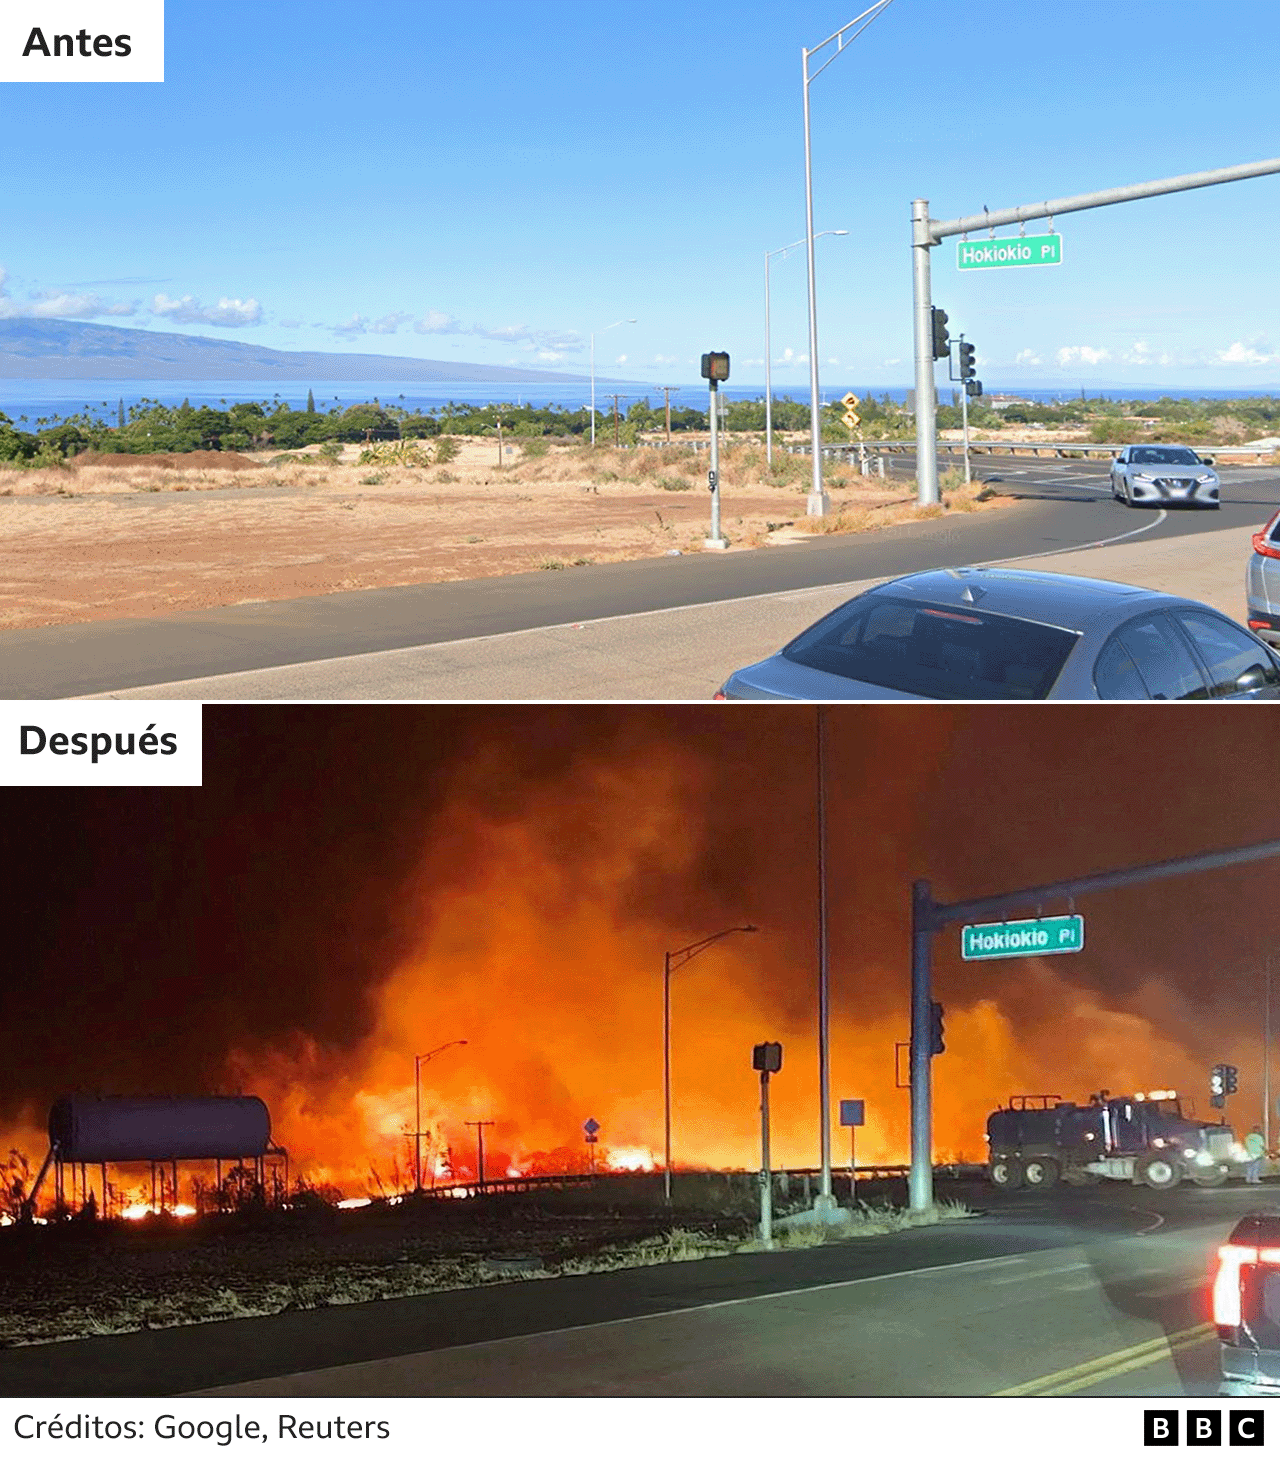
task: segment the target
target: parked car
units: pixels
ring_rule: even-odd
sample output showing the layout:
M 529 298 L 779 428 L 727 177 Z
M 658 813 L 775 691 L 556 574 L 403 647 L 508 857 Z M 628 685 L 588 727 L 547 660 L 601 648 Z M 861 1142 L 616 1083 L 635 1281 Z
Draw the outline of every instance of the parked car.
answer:
M 1252 554 L 1247 565 L 1246 580 L 1247 619 L 1249 628 L 1269 644 L 1280 646 L 1280 509 L 1252 537 Z
M 1220 483 L 1211 457 L 1202 457 L 1187 447 L 1175 445 L 1128 445 L 1112 461 L 1110 476 L 1112 496 L 1128 506 L 1143 504 L 1167 505 L 1177 503 L 1219 508 Z
M 733 673 L 716 697 L 727 699 L 842 700 L 945 699 L 972 700 L 1097 700 L 1270 699 L 1280 697 L 1280 656 L 1250 632 L 1201 602 L 1104 580 L 1005 568 L 966 567 L 915 573 L 878 586 L 840 606 L 772 656 Z
M 1212 1291 L 1212 1314 L 1220 1343 L 1221 1375 L 1220 1396 L 1280 1395 L 1280 1209 L 1247 1214 L 1236 1224 L 1226 1245 L 1220 1247 Z

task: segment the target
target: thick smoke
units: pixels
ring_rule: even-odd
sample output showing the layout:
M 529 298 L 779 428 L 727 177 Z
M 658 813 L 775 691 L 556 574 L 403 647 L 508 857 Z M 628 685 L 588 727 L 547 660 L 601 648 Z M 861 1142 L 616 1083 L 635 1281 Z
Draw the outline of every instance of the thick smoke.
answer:
M 774 1086 L 777 1158 L 796 1165 L 817 1160 L 815 710 L 710 706 L 207 709 L 205 788 L 191 791 L 5 792 L 1 844 L 13 888 L 0 1111 L 12 1130 L 36 1126 L 54 1095 L 74 1089 L 112 1093 L 263 1092 L 295 1157 L 350 1187 L 403 1175 L 410 1159 L 414 1055 L 465 1037 L 422 1069 L 431 1156 L 473 1167 L 471 1119 L 490 1119 L 490 1170 L 583 1159 L 582 1121 L 599 1119 L 603 1151 L 660 1149 L 662 954 L 727 927 L 755 922 L 761 932 L 726 937 L 673 979 L 676 1156 L 691 1162 L 751 1164 L 758 1132 L 751 1044 L 779 1038 L 787 1058 Z M 923 876 L 946 901 L 1273 836 L 1271 716 L 1232 709 L 843 707 L 826 710 L 829 920 L 833 1003 L 833 1096 L 868 1099 L 860 1159 L 902 1157 L 906 1096 L 894 1086 L 894 1044 L 907 1038 L 909 886 Z M 1275 932 L 1270 892 L 1280 866 L 1258 866 L 1090 897 L 1080 956 L 964 964 L 955 931 L 936 938 L 935 994 L 947 1007 L 948 1052 L 935 1062 L 939 1149 L 980 1156 L 984 1114 L 1008 1093 L 1202 1085 L 1208 1063 L 1237 1062 L 1251 1122 L 1257 1099 L 1261 976 Z

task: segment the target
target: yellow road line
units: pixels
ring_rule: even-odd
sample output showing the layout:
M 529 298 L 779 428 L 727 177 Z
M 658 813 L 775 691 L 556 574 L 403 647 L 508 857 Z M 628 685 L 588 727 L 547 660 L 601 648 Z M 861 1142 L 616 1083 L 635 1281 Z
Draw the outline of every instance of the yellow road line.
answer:
M 1211 1324 L 1203 1323 L 1180 1332 L 1162 1336 L 992 1394 L 996 1396 L 1065 1396 L 1109 1379 L 1152 1364 L 1211 1338 L 1215 1330 Z

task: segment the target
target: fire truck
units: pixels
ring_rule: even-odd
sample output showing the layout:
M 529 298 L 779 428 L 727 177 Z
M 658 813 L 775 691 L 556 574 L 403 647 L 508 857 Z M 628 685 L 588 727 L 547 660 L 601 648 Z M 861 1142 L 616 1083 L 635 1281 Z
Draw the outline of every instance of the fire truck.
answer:
M 1081 1104 L 1063 1101 L 1057 1094 L 1016 1095 L 987 1118 L 988 1175 L 993 1185 L 1009 1190 L 1021 1186 L 1047 1188 L 1057 1183 L 1088 1184 L 1105 1179 L 1126 1181 L 1156 1189 L 1171 1189 L 1186 1178 L 1203 1187 L 1221 1186 L 1245 1157 L 1232 1128 L 1223 1123 L 1204 1123 L 1186 1115 L 1175 1092 L 1167 1090 L 1116 1096 L 1104 1089 Z

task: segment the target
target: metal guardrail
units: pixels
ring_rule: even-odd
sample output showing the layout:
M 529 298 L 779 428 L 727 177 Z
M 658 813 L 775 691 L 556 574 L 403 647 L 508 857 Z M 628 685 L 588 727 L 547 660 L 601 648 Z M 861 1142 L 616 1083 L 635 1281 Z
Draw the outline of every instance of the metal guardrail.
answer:
M 614 1182 L 632 1182 L 661 1179 L 661 1170 L 649 1171 L 599 1171 L 594 1174 L 571 1174 L 510 1177 L 479 1182 L 462 1182 L 425 1188 L 419 1193 L 424 1197 L 438 1199 L 457 1199 L 500 1194 L 537 1193 L 541 1191 L 591 1187 Z M 907 1164 L 859 1165 L 855 1173 L 859 1180 L 905 1178 L 910 1171 Z M 735 1178 L 756 1181 L 759 1172 L 754 1170 L 675 1171 L 677 1178 Z M 943 1164 L 935 1167 L 935 1174 L 941 1178 L 976 1178 L 984 1172 L 985 1165 Z M 821 1179 L 820 1167 L 774 1169 L 774 1179 L 800 1182 Z M 833 1178 L 841 1184 L 848 1183 L 849 1166 L 836 1163 L 832 1169 Z
M 991 441 L 970 441 L 970 454 L 1028 453 L 1036 457 L 1043 455 L 1059 458 L 1117 455 L 1129 443 L 1111 444 L 1048 442 L 1042 443 Z M 914 439 L 858 443 L 827 443 L 822 446 L 823 456 L 856 453 L 863 447 L 869 453 L 902 453 L 915 451 Z M 1245 446 L 1223 447 L 1202 447 L 1205 453 L 1218 457 L 1233 455 L 1254 457 L 1274 454 L 1268 449 Z M 963 451 L 962 442 L 940 441 L 937 450 L 957 455 Z M 792 454 L 811 454 L 811 447 L 806 444 L 785 447 Z

